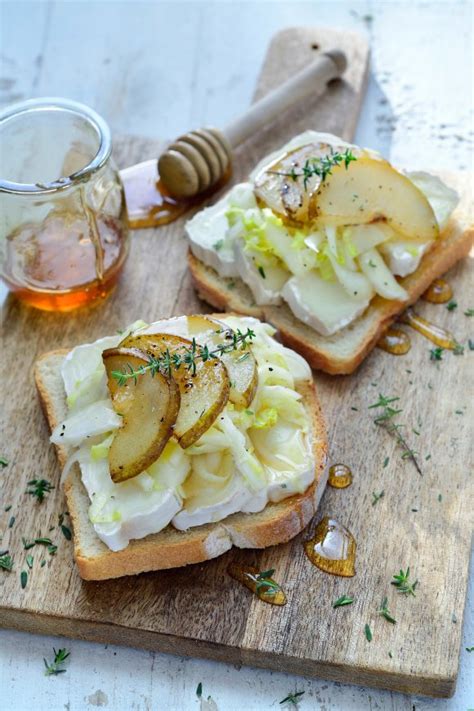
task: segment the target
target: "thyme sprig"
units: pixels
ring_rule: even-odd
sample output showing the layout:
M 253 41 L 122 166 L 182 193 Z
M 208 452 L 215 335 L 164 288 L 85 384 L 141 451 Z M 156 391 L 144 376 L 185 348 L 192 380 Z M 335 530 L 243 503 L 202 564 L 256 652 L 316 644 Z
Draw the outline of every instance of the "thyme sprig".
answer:
M 351 162 L 356 161 L 357 157 L 353 154 L 351 149 L 347 149 L 342 153 L 336 152 L 332 149 L 330 153 L 322 157 L 307 158 L 300 172 L 293 166 L 289 172 L 269 170 L 265 172 L 282 176 L 289 177 L 296 182 L 299 177 L 303 177 L 303 181 L 304 189 L 307 190 L 307 184 L 310 178 L 314 176 L 320 177 L 322 183 L 325 181 L 328 175 L 332 174 L 332 168 L 343 163 L 347 171 Z
M 226 337 L 230 341 L 226 343 L 221 343 L 211 350 L 208 345 L 200 346 L 193 337 L 190 347 L 184 346 L 173 351 L 166 349 L 159 356 L 148 355 L 148 364 L 134 368 L 129 363 L 127 368 L 122 371 L 112 371 L 111 376 L 115 378 L 119 386 L 124 386 L 128 380 L 133 379 L 136 385 L 138 377 L 149 371 L 154 376 L 157 372 L 171 376 L 172 370 L 177 370 L 183 366 L 194 375 L 196 371 L 198 361 L 204 362 L 218 358 L 224 354 L 237 350 L 245 350 L 255 337 L 255 332 L 250 328 L 244 333 L 239 329 L 235 332 L 228 331 Z
M 285 698 L 280 701 L 280 705 L 285 704 L 290 704 L 294 706 L 297 706 L 299 702 L 300 697 L 302 697 L 305 693 L 305 691 L 295 691 L 294 693 L 290 692 Z
M 374 423 L 379 426 L 384 427 L 389 434 L 393 435 L 399 445 L 403 450 L 402 458 L 411 460 L 419 474 L 422 475 L 422 471 L 417 458 L 417 452 L 410 448 L 405 438 L 401 432 L 404 425 L 395 423 L 394 418 L 404 410 L 391 407 L 391 403 L 399 401 L 399 397 L 388 397 L 379 393 L 379 400 L 375 403 L 369 406 L 369 409 L 379 408 L 383 408 L 382 413 L 374 418 Z
M 0 569 L 2 569 L 10 572 L 12 570 L 13 566 L 13 558 L 7 553 L 6 553 L 0 556 Z
M 28 482 L 29 489 L 27 489 L 26 493 L 34 497 L 36 497 L 39 503 L 42 503 L 45 497 L 45 495 L 55 488 L 50 482 L 44 479 L 35 479 Z
M 43 659 L 45 667 L 45 675 L 48 676 L 53 675 L 57 675 L 61 673 L 65 673 L 67 671 L 63 667 L 66 660 L 71 654 L 64 648 L 57 650 L 53 648 L 54 656 L 53 662 L 49 663 L 45 658 Z
M 385 597 L 382 602 L 381 606 L 378 612 L 379 615 L 383 616 L 386 620 L 392 624 L 396 624 L 396 621 L 391 614 L 388 608 L 388 601 L 387 597 Z
M 280 585 L 273 580 L 272 577 L 275 572 L 275 569 L 269 569 L 258 574 L 255 579 L 256 583 L 256 590 L 257 594 L 261 593 L 272 596 L 276 595 L 281 589 Z
M 410 569 L 408 566 L 405 573 L 401 568 L 399 574 L 393 575 L 394 580 L 390 583 L 397 588 L 398 592 L 403 594 L 408 595 L 416 596 L 415 589 L 418 584 L 418 580 L 416 580 L 412 584 L 409 579 L 410 573 Z

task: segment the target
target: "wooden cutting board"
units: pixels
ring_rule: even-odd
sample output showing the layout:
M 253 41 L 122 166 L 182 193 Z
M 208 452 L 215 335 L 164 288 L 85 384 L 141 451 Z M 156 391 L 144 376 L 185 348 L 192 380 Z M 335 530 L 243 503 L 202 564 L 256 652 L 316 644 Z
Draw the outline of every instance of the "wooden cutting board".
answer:
M 343 579 L 322 573 L 310 564 L 302 549 L 303 534 L 290 543 L 262 551 L 233 550 L 215 561 L 187 568 L 98 583 L 80 581 L 72 559 L 72 546 L 58 528 L 58 515 L 66 506 L 57 487 L 40 506 L 25 493 L 28 479 L 44 477 L 59 485 L 58 465 L 32 382 L 33 362 L 38 354 L 57 347 L 72 346 L 115 331 L 139 317 L 149 321 L 165 316 L 207 310 L 194 295 L 186 269 L 182 220 L 168 227 L 132 233 L 132 251 L 121 282 L 113 296 L 102 305 L 70 315 L 37 312 L 9 298 L 5 307 L 2 376 L 4 399 L 2 452 L 10 462 L 0 475 L 0 549 L 8 549 L 15 559 L 13 572 L 0 571 L 0 625 L 36 632 L 62 635 L 204 657 L 428 695 L 449 696 L 455 689 L 471 540 L 472 486 L 468 464 L 469 385 L 473 389 L 469 350 L 461 358 L 446 353 L 440 363 L 429 362 L 430 344 L 414 333 L 412 351 L 399 359 L 377 349 L 354 376 L 344 378 L 315 375 L 330 431 L 330 462 L 344 461 L 354 472 L 354 484 L 347 490 L 328 489 L 321 504 L 321 515 L 332 515 L 352 531 L 358 544 L 355 578 Z M 255 96 L 260 96 L 298 69 L 320 49 L 335 43 L 347 49 L 350 64 L 346 82 L 333 84 L 323 102 L 296 108 L 239 150 L 235 167 L 235 180 L 244 176 L 260 157 L 306 127 L 327 130 L 352 138 L 365 84 L 368 53 L 365 41 L 353 34 L 307 29 L 288 30 L 276 36 L 268 52 Z M 407 435 L 419 451 L 424 473 L 421 478 L 390 437 L 373 424 L 373 411 L 367 408 L 381 394 L 398 396 Z M 261 570 L 274 568 L 288 595 L 288 605 L 278 608 L 262 603 L 228 576 L 226 569 L 230 561 L 251 563 Z M 456 311 L 420 302 L 419 311 L 453 330 L 464 344 L 473 321 L 462 314 L 468 307 L 468 260 L 449 274 L 459 305 Z M 129 137 L 117 142 L 117 157 L 122 167 L 158 154 L 160 144 Z M 393 574 L 408 566 L 419 581 L 416 598 L 400 596 L 390 584 Z M 53 557 L 41 545 L 24 552 L 21 539 L 49 535 L 59 548 Z M 397 624 L 390 624 L 377 613 L 385 595 Z M 25 590 L 20 587 L 20 571 L 27 570 L 26 553 L 35 555 Z M 344 594 L 354 597 L 354 604 L 333 610 L 331 603 Z M 368 623 L 374 638 L 369 643 L 364 633 Z M 373 507 L 373 491 L 385 493 Z

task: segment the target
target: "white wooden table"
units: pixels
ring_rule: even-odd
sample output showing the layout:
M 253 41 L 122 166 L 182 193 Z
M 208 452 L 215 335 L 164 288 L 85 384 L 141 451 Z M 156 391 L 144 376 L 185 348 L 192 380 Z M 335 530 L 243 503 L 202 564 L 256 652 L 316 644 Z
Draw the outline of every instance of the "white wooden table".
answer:
M 222 125 L 248 105 L 270 35 L 287 25 L 339 25 L 369 34 L 373 50 L 372 74 L 356 140 L 380 150 L 396 163 L 409 167 L 473 169 L 472 2 L 381 1 L 283 2 L 191 2 L 87 1 L 0 1 L 0 105 L 36 96 L 61 95 L 90 104 L 108 120 L 114 133 L 132 133 L 155 137 L 173 137 L 190 128 L 208 124 Z M 280 709 L 279 701 L 291 691 L 306 691 L 298 708 L 351 711 L 368 709 L 465 711 L 474 708 L 474 654 L 465 650 L 474 644 L 474 583 L 471 579 L 461 656 L 461 665 L 457 693 L 451 701 L 430 700 L 263 671 L 124 648 L 0 631 L 0 710 L 47 711 L 63 708 L 72 711 L 103 706 L 110 711 L 131 709 L 184 711 L 200 708 L 195 694 L 198 683 L 203 682 L 204 696 L 211 694 L 220 711 Z M 51 658 L 53 647 L 65 646 L 72 652 L 66 674 L 45 678 L 42 657 Z

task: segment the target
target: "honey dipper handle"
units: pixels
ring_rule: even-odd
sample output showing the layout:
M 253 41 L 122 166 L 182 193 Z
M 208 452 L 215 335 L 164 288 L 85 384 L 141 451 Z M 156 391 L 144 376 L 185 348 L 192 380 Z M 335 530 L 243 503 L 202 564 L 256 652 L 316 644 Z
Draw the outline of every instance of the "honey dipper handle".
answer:
M 230 123 L 224 128 L 223 132 L 231 146 L 235 147 L 274 119 L 292 105 L 297 103 L 309 94 L 321 94 L 325 91 L 328 81 L 341 76 L 345 69 L 347 64 L 345 55 L 342 51 L 335 49 L 323 53 L 308 66 L 256 103 L 245 113 Z

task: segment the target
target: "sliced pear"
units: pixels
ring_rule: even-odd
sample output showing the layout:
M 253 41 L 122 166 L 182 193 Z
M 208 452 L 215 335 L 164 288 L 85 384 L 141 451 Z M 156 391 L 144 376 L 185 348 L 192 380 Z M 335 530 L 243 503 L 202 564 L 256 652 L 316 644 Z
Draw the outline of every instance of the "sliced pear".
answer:
M 253 400 L 258 384 L 258 373 L 257 362 L 249 346 L 246 347 L 224 353 L 220 357 L 226 368 L 230 379 L 230 389 L 229 400 L 240 408 L 247 408 Z M 194 336 L 199 340 L 205 339 L 207 343 L 211 343 L 216 346 L 220 344 L 232 344 L 235 332 L 223 322 L 207 316 L 197 315 L 187 317 L 188 327 L 190 335 Z
M 408 297 L 406 290 L 400 285 L 386 265 L 383 259 L 377 250 L 374 248 L 365 252 L 358 257 L 358 261 L 361 269 L 377 293 L 384 298 L 391 300 L 405 301 Z
M 135 379 L 129 379 L 121 386 L 113 376 L 112 371 L 126 372 L 147 365 L 148 357 L 137 349 L 123 348 L 105 350 L 102 355 L 108 378 L 108 386 L 115 411 L 123 417 L 123 427 L 117 431 L 109 451 L 109 461 L 111 478 L 116 483 L 135 477 L 157 460 L 173 432 L 173 428 L 179 412 L 180 400 L 179 390 L 174 381 L 160 374 L 144 373 Z
M 333 146 L 323 142 L 321 143 L 311 143 L 293 150 L 278 159 L 274 164 L 267 166 L 255 179 L 255 193 L 259 199 L 271 208 L 275 212 L 292 221 L 300 224 L 308 222 L 310 215 L 312 198 L 321 184 L 321 178 L 316 175 L 311 176 L 304 184 L 303 176 L 295 179 L 290 176 L 293 171 L 300 176 L 306 161 L 325 157 L 333 152 L 344 151 L 344 147 Z
M 385 160 L 363 155 L 346 168 L 342 164 L 333 168 L 312 199 L 312 210 L 314 218 L 318 221 L 335 225 L 366 224 L 383 218 L 396 230 L 408 239 L 425 241 L 436 238 L 439 232 L 437 221 L 432 208 L 426 197 L 408 178 L 397 171 Z
M 178 384 L 181 400 L 180 408 L 174 427 L 174 433 L 183 449 L 190 446 L 200 438 L 202 434 L 210 428 L 227 403 L 230 389 L 229 377 L 226 368 L 220 359 L 213 359 L 205 362 L 198 358 L 196 362 L 196 369 L 194 373 L 183 364 L 178 368 L 171 367 L 170 373 L 173 379 Z M 157 357 L 169 351 L 170 354 L 179 353 L 183 354 L 194 346 L 192 341 L 172 334 L 142 334 L 127 337 L 120 345 L 126 348 L 137 348 L 149 355 Z

